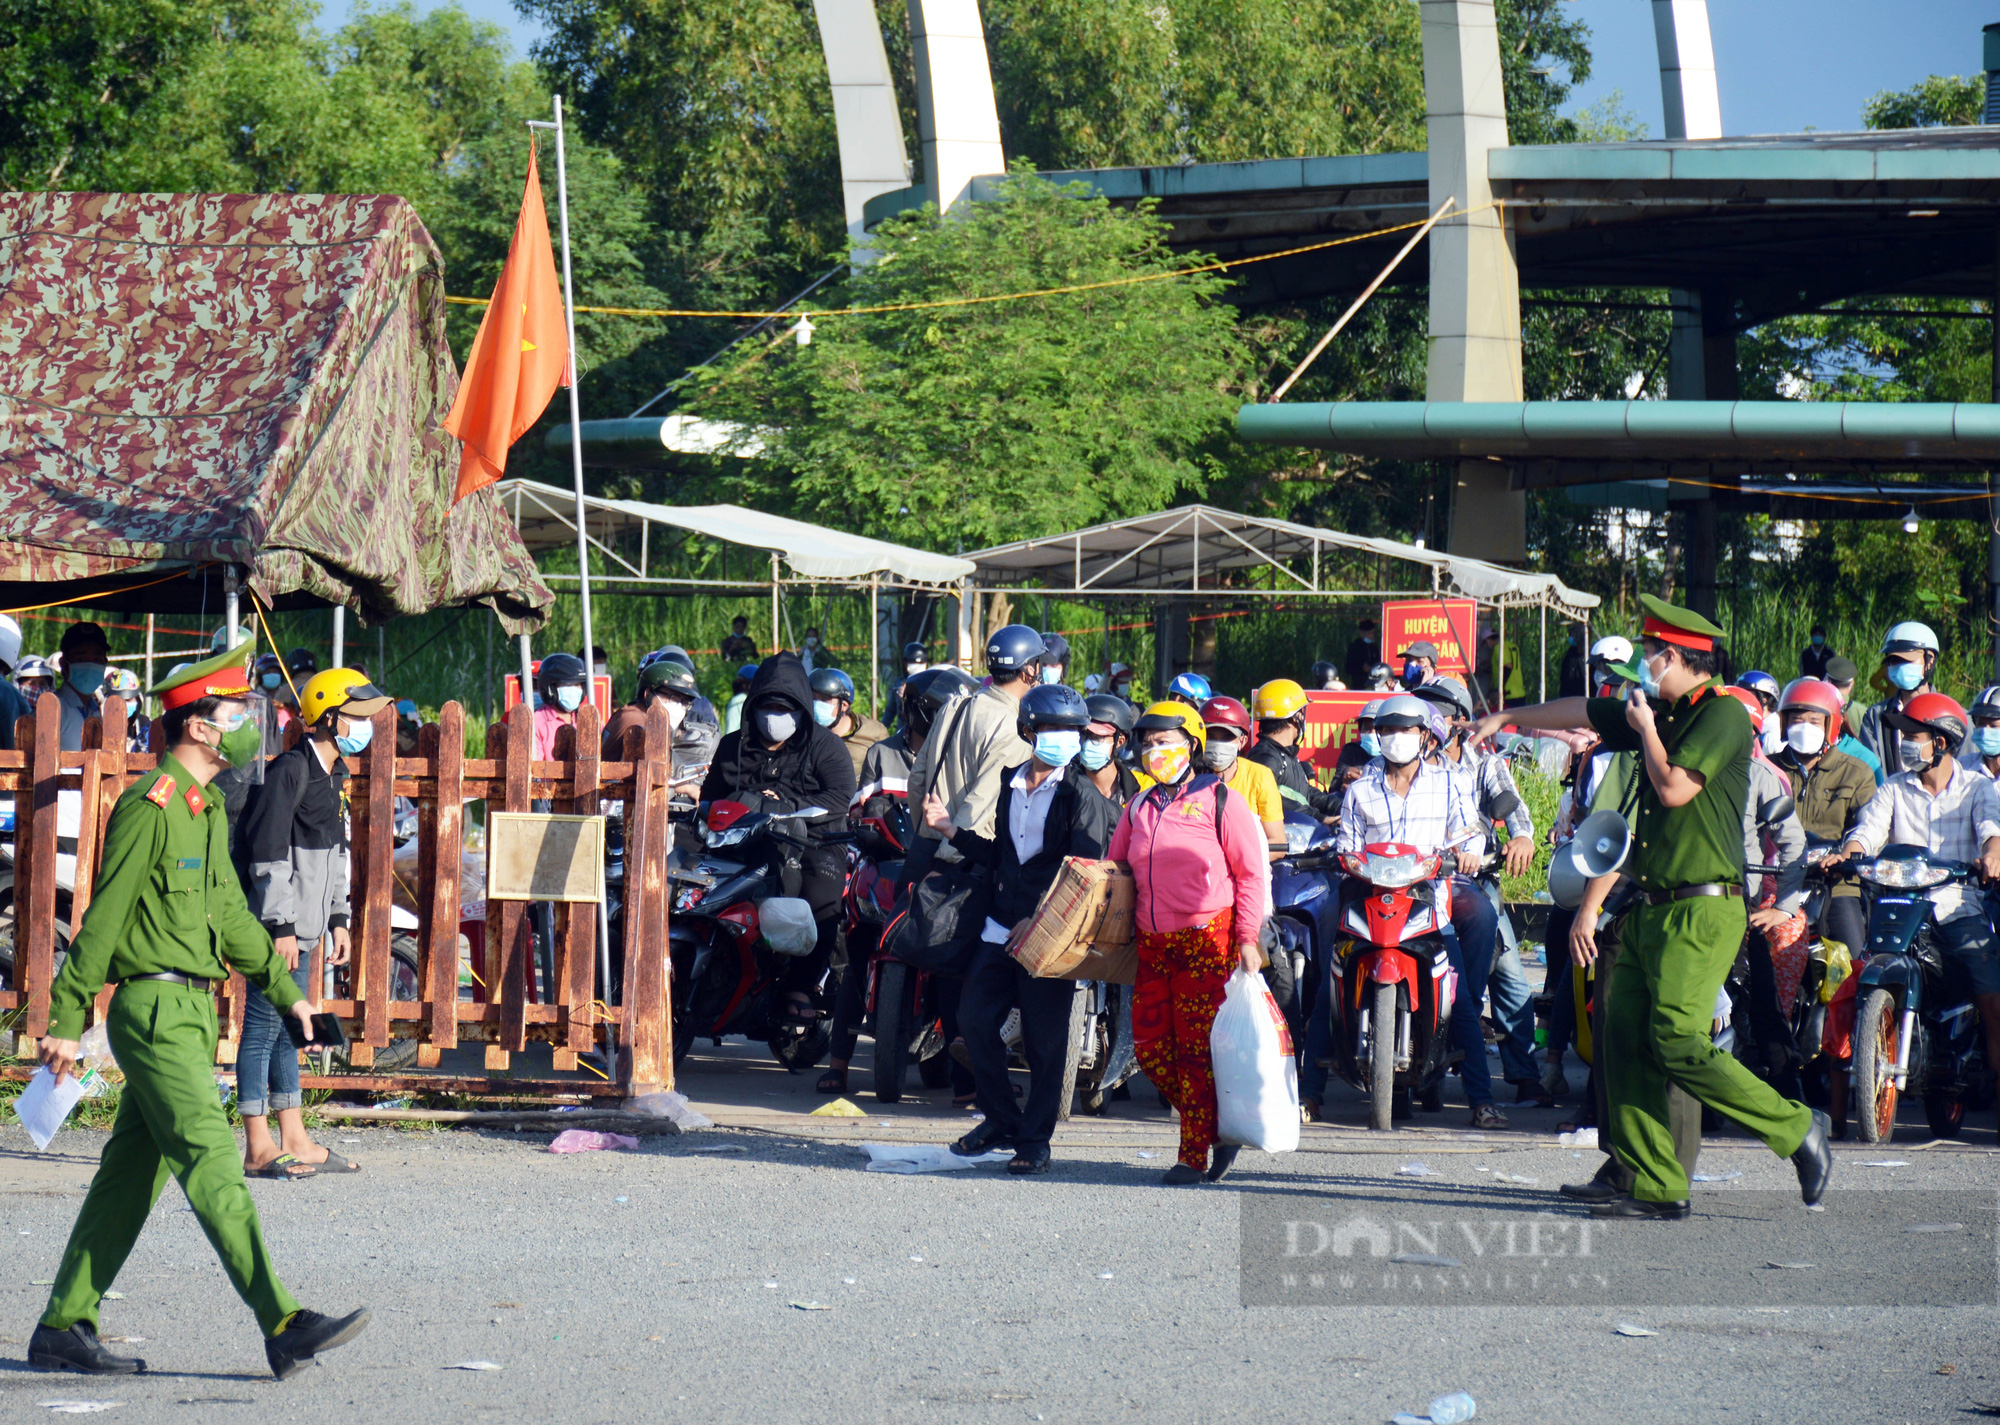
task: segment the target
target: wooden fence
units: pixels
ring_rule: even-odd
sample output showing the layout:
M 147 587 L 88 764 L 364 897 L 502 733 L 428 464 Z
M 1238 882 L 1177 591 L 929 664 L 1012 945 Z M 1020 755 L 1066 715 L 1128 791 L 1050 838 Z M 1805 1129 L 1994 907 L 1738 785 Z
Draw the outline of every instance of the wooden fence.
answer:
M 416 757 L 397 756 L 394 708 L 376 714 L 370 746 L 347 762 L 352 858 L 352 997 L 321 1002 L 348 1027 L 352 1074 L 305 1078 L 306 1087 L 467 1093 L 632 1095 L 671 1086 L 673 1062 L 667 976 L 667 812 L 671 734 L 663 709 L 655 705 L 644 728 L 628 731 L 617 761 L 600 760 L 600 715 L 586 702 L 556 739 L 553 760 L 534 760 L 531 712 L 521 705 L 487 730 L 485 759 L 464 757 L 464 713 L 450 702 L 421 730 Z M 17 1029 L 24 1038 L 47 1032 L 58 922 L 77 928 L 87 913 L 111 810 L 122 792 L 159 761 L 160 725 L 155 721 L 150 752 L 129 753 L 122 704 L 85 724 L 82 751 L 61 752 L 59 699 L 47 693 L 17 726 L 16 752 L 0 752 L 0 796 L 14 799 L 14 965 L 0 1010 L 25 1010 Z M 465 804 L 475 800 L 494 810 L 596 814 L 610 801 L 623 805 L 624 849 L 623 981 L 617 1009 L 598 981 L 595 904 L 554 907 L 553 974 L 537 976 L 528 904 L 491 901 L 485 921 L 460 920 Z M 391 908 L 397 883 L 393 820 L 398 796 L 417 805 L 416 876 L 404 888 L 417 920 L 417 998 L 392 999 Z M 575 1070 L 607 1018 L 616 1020 L 617 1072 L 611 1081 L 513 1078 L 510 1058 L 533 1042 L 551 1044 L 556 1071 Z M 217 1062 L 233 1062 L 242 1022 L 245 982 L 232 972 L 219 1004 L 223 1035 Z M 74 884 L 66 890 L 58 885 L 62 793 L 77 793 Z M 435 1074 L 445 1051 L 467 1041 L 484 1044 L 484 1076 Z M 378 1051 L 407 1038 L 417 1040 L 414 1072 L 370 1074 Z M 461 932 L 471 946 L 471 996 L 460 998 Z M 323 949 L 315 954 L 308 985 L 323 985 Z M 98 997 L 95 1016 L 102 1017 L 112 991 Z

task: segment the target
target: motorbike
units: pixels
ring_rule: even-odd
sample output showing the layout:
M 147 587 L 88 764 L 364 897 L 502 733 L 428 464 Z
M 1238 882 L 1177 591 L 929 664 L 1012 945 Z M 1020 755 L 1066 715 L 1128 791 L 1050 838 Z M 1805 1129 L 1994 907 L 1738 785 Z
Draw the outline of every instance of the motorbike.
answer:
M 847 916 L 849 974 L 861 973 L 866 960 L 865 1020 L 873 1046 L 873 1082 L 877 1102 L 896 1103 L 901 1099 L 910 1063 L 915 1062 L 924 1088 L 941 1088 L 950 1078 L 938 987 L 926 971 L 877 952 L 884 932 L 897 914 L 897 889 L 913 830 L 906 801 L 895 796 L 872 799 L 855 822 L 854 859 L 844 897 Z
M 788 1015 L 780 983 L 783 956 L 763 930 L 764 918 L 774 915 L 789 926 L 811 918 L 810 909 L 798 896 L 800 856 L 812 842 L 807 835 L 809 824 L 830 814 L 816 806 L 789 812 L 758 812 L 736 801 L 716 801 L 696 810 L 703 849 L 695 855 L 670 855 L 667 875 L 672 902 L 669 930 L 674 1056 L 678 1064 L 698 1037 L 721 1041 L 732 1033 L 764 1041 L 777 1061 L 793 1074 L 814 1066 L 828 1049 L 831 994 L 825 975 L 808 992 L 815 1013 L 808 1022 Z M 813 946 L 808 942 L 786 953 L 810 954 Z
M 1288 853 L 1272 866 L 1273 934 L 1271 957 L 1274 967 L 1282 960 L 1294 992 L 1279 1004 L 1286 1014 L 1296 1044 L 1305 1044 L 1305 1027 L 1317 1006 L 1322 969 L 1340 934 L 1340 915 L 1338 863 L 1334 850 L 1334 831 L 1309 813 L 1295 808 L 1286 811 L 1284 824 Z
M 1368 1096 L 1371 1129 L 1386 1132 L 1394 1118 L 1409 1117 L 1414 1094 L 1429 1112 L 1442 1108 L 1441 1082 L 1454 1057 L 1447 1026 L 1458 988 L 1456 972 L 1450 967 L 1444 936 L 1449 926 L 1451 887 L 1438 855 L 1406 844 L 1383 841 L 1339 859 L 1349 878 L 1339 893 L 1339 934 L 1331 964 L 1333 1053 L 1334 1071 Z
M 1940 887 L 1974 883 L 1978 868 L 1936 857 L 1920 846 L 1894 845 L 1854 869 L 1875 891 L 1868 923 L 1868 957 L 1857 978 L 1851 1082 L 1853 1120 L 1863 1143 L 1887 1142 L 1892 1137 L 1899 1100 L 1904 1093 L 1921 1095 L 1928 1128 L 1937 1138 L 1957 1135 L 1972 1099 L 1982 1098 L 1989 1076 L 1983 1073 L 1983 1030 L 1962 971 L 1945 960 L 1929 892 Z

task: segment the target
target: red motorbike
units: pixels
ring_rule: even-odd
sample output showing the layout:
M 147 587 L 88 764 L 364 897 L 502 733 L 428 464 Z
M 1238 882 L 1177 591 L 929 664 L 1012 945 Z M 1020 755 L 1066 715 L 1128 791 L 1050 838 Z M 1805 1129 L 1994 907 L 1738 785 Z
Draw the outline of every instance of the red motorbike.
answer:
M 1339 936 L 1332 965 L 1334 1067 L 1341 1077 L 1368 1096 L 1371 1129 L 1387 1131 L 1393 1119 L 1410 1117 L 1414 1094 L 1429 1112 L 1442 1108 L 1441 1082 L 1455 1055 L 1447 1030 L 1458 982 L 1447 956 L 1444 932 L 1450 922 L 1451 888 L 1438 854 L 1400 843 L 1370 843 L 1358 854 L 1344 854 Z
M 909 1063 L 916 1061 L 923 1086 L 936 1089 L 950 1082 L 950 1072 L 936 986 L 927 972 L 876 951 L 885 930 L 896 916 L 897 886 L 912 831 L 907 805 L 901 798 L 874 798 L 854 824 L 856 858 L 847 885 L 848 974 L 860 973 L 865 960 L 867 978 L 866 1011 L 874 1051 L 873 1076 L 876 1099 L 886 1104 L 900 1101 Z

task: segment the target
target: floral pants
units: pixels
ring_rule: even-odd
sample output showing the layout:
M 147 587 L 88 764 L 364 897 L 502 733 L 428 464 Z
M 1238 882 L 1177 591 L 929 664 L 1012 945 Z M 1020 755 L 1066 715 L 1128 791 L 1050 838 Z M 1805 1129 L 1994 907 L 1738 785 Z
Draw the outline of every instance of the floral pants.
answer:
M 1225 910 L 1207 926 L 1156 934 L 1140 933 L 1137 945 L 1138 970 L 1133 1002 L 1133 1044 L 1136 1058 L 1154 1085 L 1164 1094 L 1181 1116 L 1179 1162 L 1204 1171 L 1216 1136 L 1217 1102 L 1210 1044 L 1211 1029 L 1238 957 L 1231 942 L 1232 912 Z

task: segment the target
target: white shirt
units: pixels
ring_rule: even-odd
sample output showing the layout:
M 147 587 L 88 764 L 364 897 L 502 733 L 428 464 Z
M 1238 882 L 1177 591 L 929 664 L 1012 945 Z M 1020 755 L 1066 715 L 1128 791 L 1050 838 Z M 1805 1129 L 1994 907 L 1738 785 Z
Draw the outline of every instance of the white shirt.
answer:
M 1405 796 L 1394 793 L 1387 783 L 1387 766 L 1380 757 L 1369 762 L 1361 777 L 1347 788 L 1335 845 L 1342 854 L 1358 853 L 1367 843 L 1401 842 L 1428 852 L 1459 849 L 1482 833 L 1471 782 L 1454 767 L 1448 769 L 1429 762 L 1421 763 Z
M 1043 852 L 1046 822 L 1056 790 L 1068 768 L 1053 769 L 1032 791 L 1027 786 L 1028 773 L 1037 765 L 1031 760 L 1014 770 L 1009 783 L 1013 793 L 1009 800 L 1009 816 L 1006 834 L 1011 838 L 1018 863 L 1025 864 Z M 1005 944 L 1011 930 L 989 916 L 981 933 L 985 943 Z
M 98 699 L 82 694 L 65 680 L 56 691 L 62 714 L 59 735 L 60 751 L 80 751 L 82 746 L 83 725 L 88 718 L 102 715 Z
M 1934 797 L 1922 784 L 1918 773 L 1906 772 L 1891 776 L 1862 808 L 1857 824 L 1847 839 L 1860 845 L 1869 856 L 1878 855 L 1886 844 L 1922 846 L 1941 858 L 1966 863 L 1978 861 L 1984 841 L 2000 835 L 2000 793 L 1990 778 L 1970 774 L 1963 766 L 1952 762 L 1950 778 L 1944 790 Z M 1978 888 L 1952 885 L 1930 892 L 1940 922 L 1980 911 L 1984 903 Z

